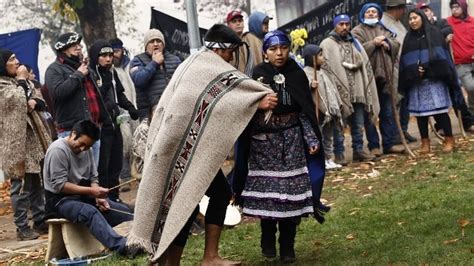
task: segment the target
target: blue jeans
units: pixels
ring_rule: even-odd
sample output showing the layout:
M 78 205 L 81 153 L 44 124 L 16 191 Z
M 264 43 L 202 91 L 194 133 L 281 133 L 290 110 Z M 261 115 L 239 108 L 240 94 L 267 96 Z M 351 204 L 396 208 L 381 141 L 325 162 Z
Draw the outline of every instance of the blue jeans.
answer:
M 382 139 L 382 144 L 384 152 L 388 150 L 394 145 L 396 140 L 398 136 L 398 130 L 396 126 L 392 111 L 392 102 L 390 94 L 379 91 L 378 95 L 379 97 L 380 108 L 379 119 L 379 126 Z M 375 125 L 371 121 L 366 113 L 365 126 L 366 131 L 366 135 L 368 142 L 368 148 L 371 149 L 380 148 L 380 144 L 378 132 Z
M 58 214 L 63 217 L 74 223 L 78 223 L 87 226 L 92 235 L 107 248 L 116 251 L 121 251 L 125 246 L 126 242 L 126 238 L 121 236 L 114 231 L 112 227 L 113 227 L 123 222 L 132 220 L 133 216 L 110 210 L 102 212 L 94 206 L 90 204 L 77 200 L 71 200 L 69 199 L 59 202 L 56 208 Z M 132 212 L 125 204 L 114 202 L 107 200 L 111 208 L 127 212 Z
M 95 166 L 98 167 L 100 152 L 100 139 L 93 144 L 92 149 Z M 71 131 L 64 131 L 62 132 L 58 132 L 58 138 L 64 138 L 70 135 Z
M 360 103 L 353 103 L 353 107 L 354 111 L 349 118 L 349 121 L 351 129 L 352 143 L 352 147 L 353 151 L 362 151 L 363 149 L 363 128 L 365 125 L 366 116 L 365 114 L 364 105 Z
M 399 112 L 401 128 L 402 128 L 403 132 L 407 132 L 408 131 L 408 127 L 409 119 L 410 115 L 408 109 L 408 105 L 407 98 L 405 97 L 401 100 L 400 104 L 400 108 Z
M 39 174 L 26 173 L 23 181 L 20 179 L 12 179 L 11 182 L 10 195 L 12 206 L 14 213 L 14 222 L 17 228 L 21 230 L 28 227 L 28 220 L 27 213 L 30 208 L 33 216 L 33 220 L 35 224 L 40 224 L 44 222 L 45 210 L 44 192 Z
M 344 155 L 345 150 L 344 143 L 345 138 L 344 137 L 344 133 L 343 130 L 345 129 L 338 125 L 333 127 L 333 151 L 335 155 Z

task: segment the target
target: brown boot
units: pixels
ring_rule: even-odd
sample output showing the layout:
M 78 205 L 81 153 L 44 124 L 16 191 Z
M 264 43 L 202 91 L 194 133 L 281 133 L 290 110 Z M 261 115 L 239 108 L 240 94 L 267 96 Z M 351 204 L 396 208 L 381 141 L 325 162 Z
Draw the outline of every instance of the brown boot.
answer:
M 443 141 L 443 146 L 442 151 L 445 153 L 449 153 L 453 152 L 454 147 L 455 143 L 455 140 L 453 136 L 450 137 L 446 136 L 444 142 Z
M 421 146 L 419 150 L 419 153 L 422 154 L 427 154 L 431 152 L 430 145 L 430 139 L 428 138 L 422 138 L 421 141 Z

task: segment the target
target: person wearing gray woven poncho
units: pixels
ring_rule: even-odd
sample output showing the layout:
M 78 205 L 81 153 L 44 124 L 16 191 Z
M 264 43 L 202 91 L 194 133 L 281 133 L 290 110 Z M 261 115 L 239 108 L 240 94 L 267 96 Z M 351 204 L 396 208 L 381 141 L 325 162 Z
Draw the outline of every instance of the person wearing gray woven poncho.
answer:
M 145 155 L 142 181 L 138 190 L 133 227 L 128 238 L 128 246 L 141 246 L 152 254 L 151 261 L 171 265 L 179 265 L 182 252 L 188 236 L 190 226 L 196 214 L 196 207 L 205 193 L 209 196 L 210 200 L 206 215 L 206 235 L 204 256 L 201 265 L 240 265 L 240 263 L 222 259 L 218 252 L 218 245 L 228 204 L 231 196 L 230 187 L 220 169 L 230 150 L 253 116 L 257 109 L 268 110 L 276 106 L 277 96 L 269 89 L 240 72 L 229 63 L 233 57 L 233 52 L 242 45 L 240 38 L 227 26 L 218 24 L 211 27 L 205 37 L 205 48 L 192 55 L 179 66 L 162 95 L 159 102 L 150 125 Z

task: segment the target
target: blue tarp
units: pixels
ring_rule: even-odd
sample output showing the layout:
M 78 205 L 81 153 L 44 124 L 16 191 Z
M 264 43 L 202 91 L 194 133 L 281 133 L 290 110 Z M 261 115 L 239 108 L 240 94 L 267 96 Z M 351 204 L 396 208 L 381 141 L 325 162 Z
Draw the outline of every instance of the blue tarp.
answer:
M 6 48 L 12 50 L 16 55 L 21 64 L 26 64 L 30 66 L 33 70 L 36 75 L 37 79 L 39 79 L 38 59 L 39 47 L 39 43 L 41 36 L 41 30 L 36 28 L 31 29 L 9 33 L 4 34 L 0 34 L 0 48 Z

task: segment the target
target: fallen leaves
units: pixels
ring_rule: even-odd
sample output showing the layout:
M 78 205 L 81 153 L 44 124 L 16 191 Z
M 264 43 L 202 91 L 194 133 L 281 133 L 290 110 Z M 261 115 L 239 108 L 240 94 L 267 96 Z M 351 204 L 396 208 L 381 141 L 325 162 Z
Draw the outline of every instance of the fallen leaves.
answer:
M 367 175 L 367 176 L 371 178 L 375 178 L 380 176 L 380 172 L 378 170 L 374 169 L 372 169 L 372 172 Z
M 18 254 L 20 256 L 16 256 L 9 259 L 5 261 L 0 261 L 0 264 L 5 263 L 9 265 L 12 264 L 24 264 L 27 260 L 28 262 L 37 261 L 43 261 L 46 253 L 46 247 L 32 250 L 28 249 L 14 250 L 15 251 L 7 249 L 4 248 L 0 249 L 2 252 Z
M 10 209 L 10 207 L 8 206 L 3 206 L 1 207 L 0 208 L 0 216 L 2 216 L 8 214 L 8 213 Z
M 9 183 L 5 182 L 1 183 L 0 184 L 0 216 L 7 215 L 11 213 L 12 213 L 11 203 L 10 196 L 10 187 Z
M 446 245 L 455 243 L 460 240 L 458 237 L 457 239 L 447 240 L 446 240 L 442 242 Z
M 354 208 L 350 210 L 349 211 L 349 215 L 352 215 L 350 216 L 357 214 L 359 212 L 360 208 Z
M 346 236 L 346 240 L 350 240 L 350 241 L 355 239 L 356 238 L 355 235 L 351 234 L 349 234 Z
M 460 218 L 458 221 L 458 223 L 461 227 L 461 233 L 463 238 L 465 235 L 465 230 L 464 232 L 465 227 L 471 224 L 471 221 L 467 219 L 463 218 Z

